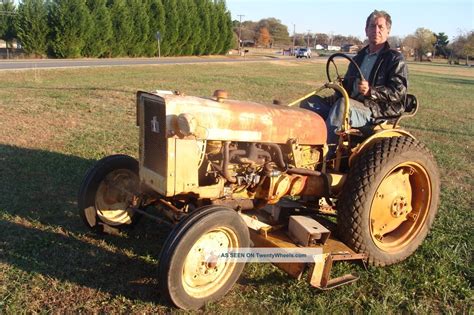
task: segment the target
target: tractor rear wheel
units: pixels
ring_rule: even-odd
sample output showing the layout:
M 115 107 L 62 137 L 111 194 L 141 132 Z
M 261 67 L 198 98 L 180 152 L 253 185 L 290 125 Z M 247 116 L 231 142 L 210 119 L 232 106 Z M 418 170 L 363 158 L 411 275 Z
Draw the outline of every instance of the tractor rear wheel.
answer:
M 139 166 L 137 160 L 127 155 L 112 155 L 99 160 L 86 174 L 81 185 L 78 196 L 78 205 L 80 215 L 87 227 L 96 232 L 103 232 L 107 227 L 120 228 L 136 223 L 139 217 L 131 208 L 137 200 L 139 193 L 139 179 L 138 174 Z
M 364 151 L 351 168 L 347 181 L 338 202 L 338 230 L 340 238 L 356 251 L 368 253 L 369 264 L 380 266 L 390 265 L 405 259 L 415 251 L 425 238 L 432 224 L 436 214 L 439 198 L 440 182 L 437 166 L 433 157 L 425 147 L 415 139 L 408 137 L 394 137 L 380 140 Z
M 177 307 L 184 309 L 198 309 L 208 302 L 217 300 L 228 292 L 238 279 L 246 263 L 237 263 L 214 256 L 213 253 L 225 252 L 234 248 L 249 247 L 250 242 L 248 228 L 235 210 L 220 206 L 207 206 L 196 210 L 178 224 L 169 235 L 160 255 L 159 266 L 159 283 L 162 294 Z

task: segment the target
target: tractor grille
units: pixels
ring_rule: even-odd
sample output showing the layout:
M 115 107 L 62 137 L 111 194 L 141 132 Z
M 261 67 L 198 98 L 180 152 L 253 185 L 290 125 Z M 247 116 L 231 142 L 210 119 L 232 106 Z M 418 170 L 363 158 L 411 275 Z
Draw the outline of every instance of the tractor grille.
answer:
M 166 109 L 165 104 L 156 100 L 145 98 L 144 101 L 144 121 L 142 125 L 144 129 L 144 166 L 149 169 L 156 172 L 162 176 L 166 176 L 167 172 L 167 152 L 166 129 Z

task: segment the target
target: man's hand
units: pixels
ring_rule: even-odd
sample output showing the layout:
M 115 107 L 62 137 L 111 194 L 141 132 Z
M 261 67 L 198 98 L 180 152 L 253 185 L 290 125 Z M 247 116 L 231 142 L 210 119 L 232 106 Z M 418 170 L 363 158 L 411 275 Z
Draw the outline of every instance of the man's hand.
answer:
M 366 96 L 368 95 L 370 91 L 370 87 L 368 81 L 364 80 L 361 80 L 358 85 L 358 90 L 362 95 Z

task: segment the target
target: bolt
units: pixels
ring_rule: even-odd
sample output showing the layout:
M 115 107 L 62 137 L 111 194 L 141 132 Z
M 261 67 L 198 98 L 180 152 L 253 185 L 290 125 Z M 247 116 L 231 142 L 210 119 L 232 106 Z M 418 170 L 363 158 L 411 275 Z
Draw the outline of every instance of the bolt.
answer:
M 415 222 L 417 218 L 417 214 L 413 213 L 409 213 L 407 216 L 407 218 L 414 222 L 414 220 Z

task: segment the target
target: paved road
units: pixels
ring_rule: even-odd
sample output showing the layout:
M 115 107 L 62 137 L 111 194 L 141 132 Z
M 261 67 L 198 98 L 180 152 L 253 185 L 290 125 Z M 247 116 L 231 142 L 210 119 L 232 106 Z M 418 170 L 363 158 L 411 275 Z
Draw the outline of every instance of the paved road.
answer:
M 288 59 L 288 57 L 277 58 L 253 57 L 242 58 L 236 57 L 185 57 L 175 58 L 170 57 L 166 58 L 126 58 L 104 59 L 76 59 L 60 60 L 52 59 L 36 60 L 32 59 L 24 60 L 0 60 L 0 70 L 14 70 L 48 68 L 88 67 L 113 66 L 144 65 L 173 64 L 207 63 L 255 61 L 271 61 Z

